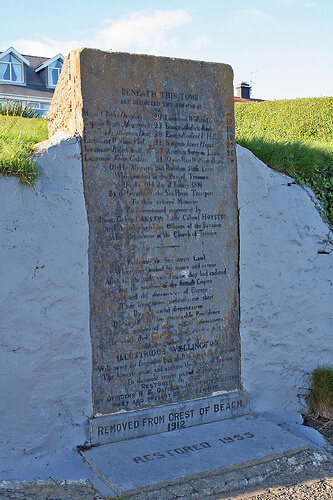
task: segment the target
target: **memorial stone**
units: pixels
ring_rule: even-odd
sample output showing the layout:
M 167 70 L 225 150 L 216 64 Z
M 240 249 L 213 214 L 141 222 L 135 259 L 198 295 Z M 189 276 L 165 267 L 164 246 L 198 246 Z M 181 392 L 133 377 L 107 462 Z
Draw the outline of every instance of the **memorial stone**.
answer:
M 142 409 L 205 398 L 241 389 L 238 284 L 238 236 L 237 181 L 234 133 L 232 70 L 229 65 L 81 49 L 71 53 L 66 60 L 50 110 L 50 133 L 62 130 L 79 135 L 81 139 L 84 187 L 89 227 L 90 322 L 92 349 L 93 414 L 97 416 Z M 174 419 L 173 428 L 187 426 L 187 417 Z

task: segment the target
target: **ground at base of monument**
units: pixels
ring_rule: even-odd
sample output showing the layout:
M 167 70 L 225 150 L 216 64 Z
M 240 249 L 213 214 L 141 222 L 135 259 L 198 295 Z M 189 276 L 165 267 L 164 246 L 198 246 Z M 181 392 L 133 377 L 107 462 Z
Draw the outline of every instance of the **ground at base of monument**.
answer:
M 241 417 L 151 436 L 94 447 L 81 452 L 83 457 L 110 489 L 113 495 L 128 496 L 138 493 L 152 492 L 158 488 L 171 486 L 177 484 L 187 484 L 190 480 L 205 479 L 211 476 L 262 463 L 273 459 L 291 455 L 309 448 L 308 443 L 267 420 L 254 414 Z
M 328 442 L 333 447 L 333 420 L 312 414 L 304 415 L 304 425 L 312 428 L 318 431 Z
M 306 450 L 291 456 L 287 456 L 266 462 L 216 474 L 205 478 L 191 479 L 185 483 L 160 488 L 154 491 L 138 493 L 128 496 L 125 500 L 274 500 L 278 498 L 282 500 L 307 500 L 319 498 L 326 500 L 333 500 L 333 448 L 319 451 Z M 325 490 L 326 495 L 319 496 Z
M 291 456 L 271 460 L 267 462 L 238 469 L 225 473 L 221 473 L 205 478 L 191 479 L 184 483 L 162 487 L 149 492 L 139 492 L 130 496 L 125 500 L 274 500 L 278 498 L 282 500 L 306 500 L 320 498 L 327 500 L 333 499 L 333 446 L 320 450 L 306 450 Z M 103 496 L 92 485 L 89 481 L 57 481 L 50 479 L 46 481 L 0 481 L 0 500 L 106 500 L 115 499 L 114 495 Z
M 333 500 L 333 447 L 328 445 L 324 448 L 307 450 L 288 456 L 228 471 L 224 471 L 202 478 L 190 478 L 185 481 L 175 484 L 157 487 L 152 491 L 140 491 L 128 496 L 126 500 L 274 500 L 278 498 L 282 500 L 307 500 L 317 498 Z M 68 481 L 49 479 L 41 481 L 18 481 L 0 480 L 0 500 L 108 500 L 116 498 L 115 494 L 97 491 L 88 480 L 80 481 Z

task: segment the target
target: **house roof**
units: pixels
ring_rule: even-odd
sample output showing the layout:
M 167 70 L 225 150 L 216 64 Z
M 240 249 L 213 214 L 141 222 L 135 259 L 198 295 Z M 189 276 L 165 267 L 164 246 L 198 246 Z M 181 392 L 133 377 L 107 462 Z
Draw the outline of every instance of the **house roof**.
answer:
M 5 51 L 1 53 L 3 57 L 7 55 L 8 54 L 14 54 L 15 57 L 28 66 L 30 65 L 30 62 L 23 56 L 12 47 L 10 47 Z
M 13 99 L 17 96 L 25 96 L 35 98 L 51 99 L 54 93 L 54 89 L 46 87 L 40 76 L 40 73 L 34 71 L 42 66 L 46 67 L 49 62 L 53 62 L 55 58 L 49 59 L 49 58 L 27 55 L 21 55 L 21 60 L 23 58 L 31 64 L 26 66 L 27 78 L 27 85 L 0 83 L 0 94 L 13 95 Z M 4 52 L 0 52 L 0 57 L 6 53 Z M 56 58 L 62 58 L 60 53 Z M 15 48 L 12 53 L 16 53 Z
M 61 59 L 63 63 L 64 59 L 64 56 L 60 53 L 53 57 L 54 58 L 49 59 L 46 61 L 40 66 L 35 69 L 36 74 L 37 73 L 59 59 Z
M 234 102 L 262 102 L 263 100 L 264 99 L 260 99 L 254 98 L 246 99 L 239 97 L 235 96 L 234 98 Z

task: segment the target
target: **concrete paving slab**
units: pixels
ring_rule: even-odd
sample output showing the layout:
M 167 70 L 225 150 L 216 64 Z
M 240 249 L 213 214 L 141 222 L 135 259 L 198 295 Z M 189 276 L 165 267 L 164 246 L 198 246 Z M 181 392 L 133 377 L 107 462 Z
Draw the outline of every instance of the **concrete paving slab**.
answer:
M 241 417 L 198 426 L 130 440 L 97 446 L 81 452 L 83 457 L 117 495 L 132 494 L 142 488 L 149 490 L 162 485 L 180 483 L 192 477 L 205 477 L 225 471 L 267 461 L 278 457 L 290 455 L 310 447 L 306 442 L 263 418 L 253 414 Z

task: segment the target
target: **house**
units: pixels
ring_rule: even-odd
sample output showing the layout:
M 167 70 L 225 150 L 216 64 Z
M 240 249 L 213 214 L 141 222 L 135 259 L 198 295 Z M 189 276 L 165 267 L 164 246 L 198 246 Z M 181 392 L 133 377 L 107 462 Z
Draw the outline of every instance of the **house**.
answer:
M 19 102 L 32 108 L 36 109 L 40 116 L 46 117 L 64 60 L 61 53 L 50 59 L 44 57 L 40 57 L 27 55 L 22 55 L 12 47 L 5 51 L 0 53 L 0 103 L 5 103 L 9 101 Z

